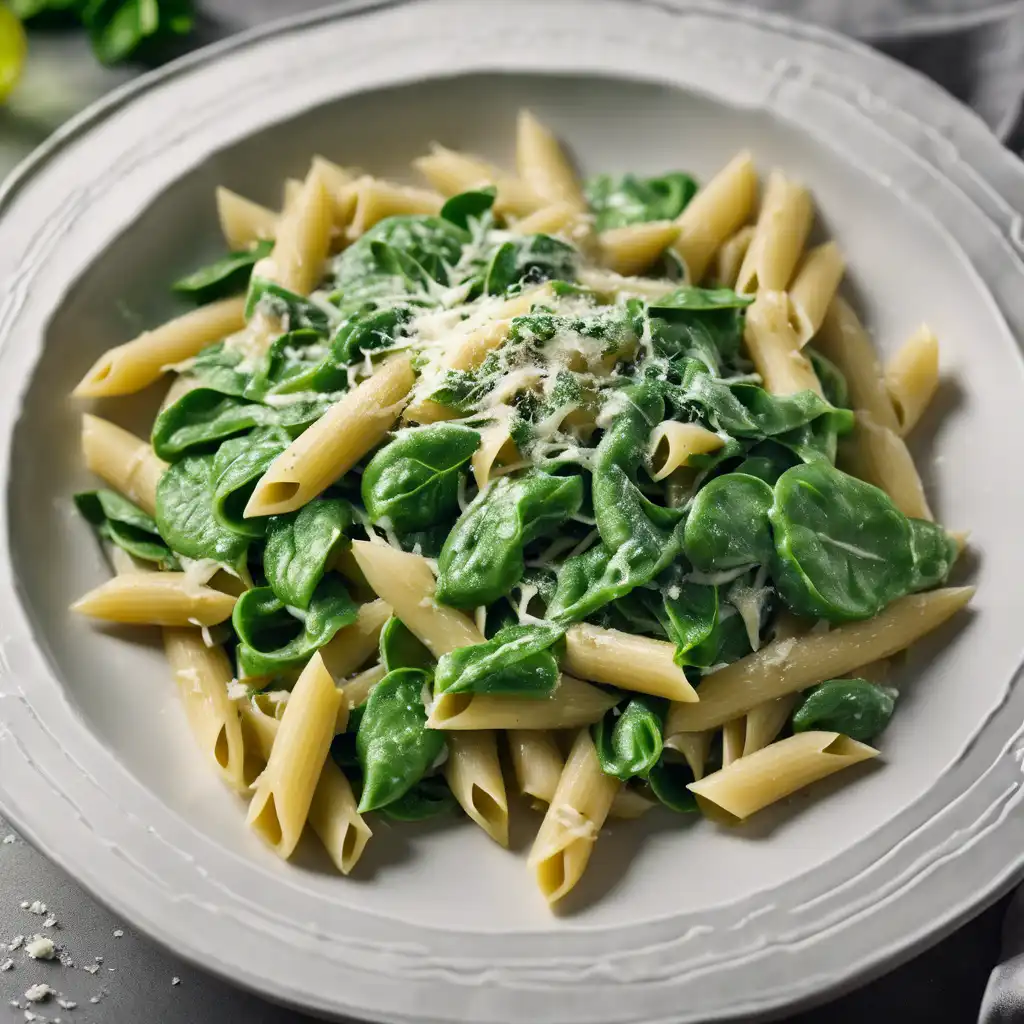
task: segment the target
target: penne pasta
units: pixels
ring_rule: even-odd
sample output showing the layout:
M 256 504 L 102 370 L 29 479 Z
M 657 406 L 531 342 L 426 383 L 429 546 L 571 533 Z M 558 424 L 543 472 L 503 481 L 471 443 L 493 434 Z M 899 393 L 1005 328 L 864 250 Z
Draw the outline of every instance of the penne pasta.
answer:
M 696 780 L 701 779 L 704 775 L 713 736 L 713 730 L 698 732 L 677 732 L 671 735 L 666 735 L 664 742 L 665 747 L 672 749 L 683 755 Z
M 196 585 L 184 572 L 160 572 L 127 574 L 114 577 L 85 594 L 71 605 L 71 610 L 89 617 L 126 624 L 170 626 L 213 626 L 230 618 L 236 601 L 235 597 L 206 586 Z
M 377 650 L 380 633 L 392 610 L 386 602 L 377 599 L 360 606 L 355 622 L 343 628 L 319 651 L 326 666 L 336 681 L 341 681 L 362 667 Z
M 885 368 L 885 384 L 895 412 L 901 436 L 906 436 L 915 426 L 937 390 L 939 379 L 939 353 L 938 342 L 934 334 L 926 325 L 922 325 L 904 344 L 890 360 Z
M 639 223 L 611 229 L 601 232 L 598 237 L 599 254 L 601 263 L 615 273 L 627 276 L 638 275 L 652 266 L 679 235 L 679 226 L 670 221 Z
M 512 234 L 524 236 L 537 233 L 560 234 L 572 237 L 581 227 L 581 214 L 578 208 L 569 202 L 560 201 L 543 206 L 511 225 L 509 229 Z
M 845 270 L 845 262 L 838 246 L 832 241 L 809 250 L 801 263 L 789 291 L 789 310 L 791 323 L 796 333 L 801 348 L 817 335 L 835 295 Z
M 689 282 L 696 284 L 702 279 L 707 268 L 719 247 L 749 219 L 756 201 L 757 179 L 751 155 L 745 151 L 738 154 L 699 191 L 675 220 L 680 232 L 672 246 L 687 266 Z
M 714 281 L 718 286 L 732 288 L 736 283 L 740 269 L 754 235 L 755 229 L 753 225 L 744 225 L 726 240 L 718 250 L 715 256 Z
M 866 410 L 877 424 L 895 432 L 900 429 L 872 343 L 854 311 L 842 297 L 836 296 L 830 304 L 820 330 L 815 338 L 815 347 L 836 365 L 843 374 L 848 386 L 850 408 Z
M 373 177 L 363 176 L 349 186 L 349 195 L 354 196 L 354 204 L 347 235 L 353 240 L 359 237 L 381 220 L 395 215 L 408 215 L 439 214 L 445 197 L 435 192 L 393 184 Z
M 303 180 L 293 178 L 289 178 L 285 180 L 282 193 L 282 215 L 287 216 L 293 213 L 303 188 Z
M 806 390 L 822 395 L 821 385 L 809 360 L 800 350 L 796 334 L 789 322 L 787 296 L 781 291 L 761 291 L 752 305 L 748 308 L 744 333 L 745 344 L 767 391 L 777 395 L 787 395 Z
M 444 765 L 444 773 L 453 794 L 467 815 L 501 846 L 508 847 L 508 807 L 504 783 L 499 762 L 495 734 L 489 730 L 453 734 L 447 738 L 448 757 Z
M 582 268 L 577 275 L 580 283 L 603 297 L 615 298 L 641 298 L 652 301 L 662 298 L 677 288 L 677 284 L 671 281 L 637 277 L 627 277 L 608 270 L 589 268 Z
M 563 664 L 565 671 L 586 680 L 617 686 L 627 690 L 647 693 L 676 701 L 695 702 L 698 698 L 682 669 L 674 662 L 675 644 L 582 623 L 570 627 L 566 635 L 566 652 Z
M 354 466 L 360 458 L 380 442 L 397 419 L 414 381 L 411 359 L 406 355 L 397 355 L 381 365 L 373 375 L 348 392 L 296 440 L 272 463 L 255 488 L 244 510 L 245 517 L 268 516 L 293 511 L 301 507 Z
M 494 410 L 496 421 L 480 430 L 480 445 L 471 458 L 471 465 L 477 487 L 482 490 L 488 483 L 496 466 L 518 462 L 519 453 L 511 436 L 511 426 L 515 410 L 510 406 L 503 405 Z
M 636 820 L 657 806 L 656 802 L 649 799 L 640 792 L 623 786 L 617 792 L 608 813 L 609 818 L 624 820 Z
M 74 397 L 103 397 L 127 395 L 140 391 L 156 381 L 173 365 L 195 356 L 204 348 L 244 327 L 244 298 L 236 297 L 210 303 L 166 323 L 104 353 L 89 370 L 73 391 Z
M 758 651 L 704 678 L 701 684 L 699 703 L 675 703 L 670 709 L 664 735 L 710 729 L 722 725 L 763 702 L 791 694 L 828 679 L 838 678 L 864 665 L 902 650 L 939 626 L 966 605 L 975 589 L 971 587 L 941 589 L 899 598 L 872 619 L 841 624 L 829 632 L 773 641 Z
M 802 253 L 813 217 L 813 208 L 809 194 L 803 186 L 788 179 L 779 171 L 772 171 L 769 176 L 754 234 L 737 276 L 735 290 L 741 294 L 754 294 L 761 290 L 770 291 L 784 291 L 787 287 Z
M 564 764 L 559 748 L 550 732 L 543 730 L 512 729 L 506 732 L 511 763 L 520 793 L 547 804 L 553 799 Z
M 867 410 L 856 410 L 854 429 L 840 441 L 839 465 L 847 471 L 879 487 L 889 495 L 895 505 L 907 516 L 930 520 L 934 518 L 925 495 L 922 482 L 906 444 L 896 432 L 878 424 Z
M 434 599 L 436 580 L 426 561 L 421 556 L 398 551 L 386 544 L 357 541 L 352 544 L 353 554 L 373 590 L 392 608 L 393 612 L 428 649 L 435 658 L 456 648 L 482 642 L 484 638 L 471 619 L 460 611 L 438 604 Z
M 221 646 L 207 646 L 199 628 L 168 628 L 163 631 L 164 649 L 189 725 L 198 745 L 215 765 L 218 772 L 227 784 L 240 793 L 246 790 L 245 751 L 238 709 L 226 694 L 233 677 L 231 665 Z
M 519 177 L 541 199 L 550 203 L 565 202 L 580 210 L 585 209 L 586 205 L 577 176 L 560 144 L 552 132 L 527 110 L 521 110 L 518 115 L 516 141 L 516 160 Z
M 804 732 L 786 738 L 738 760 L 687 787 L 694 793 L 701 811 L 708 817 L 725 824 L 736 824 L 757 811 L 803 788 L 844 768 L 878 756 L 878 750 L 836 732 Z
M 267 278 L 298 294 L 308 295 L 320 279 L 324 262 L 328 254 L 334 217 L 334 203 L 316 165 L 306 177 L 291 206 L 287 208 L 278 223 L 276 241 L 272 253 L 259 262 L 253 269 L 253 276 Z
M 321 841 L 336 867 L 345 875 L 349 874 L 360 858 L 373 833 L 357 810 L 357 803 L 349 781 L 331 758 L 327 756 L 315 787 L 308 814 L 308 823 Z M 258 744 L 260 756 L 264 765 L 269 761 L 280 724 L 277 718 L 269 716 L 253 703 L 242 708 L 242 720 Z
M 747 756 L 773 743 L 788 721 L 791 713 L 798 700 L 798 694 L 793 693 L 764 702 L 750 709 L 746 715 L 743 741 L 742 756 Z
M 523 180 L 506 174 L 498 168 L 479 158 L 434 144 L 430 153 L 413 161 L 413 165 L 424 175 L 433 188 L 447 197 L 489 185 L 496 187 L 494 210 L 497 214 L 525 217 L 538 210 L 543 202 Z
M 347 707 L 350 710 L 361 705 L 366 701 L 376 685 L 386 674 L 383 664 L 377 664 L 357 674 L 344 682 L 342 687 Z
M 222 233 L 229 248 L 234 251 L 241 251 L 251 248 L 256 242 L 267 239 L 272 239 L 276 236 L 279 214 L 224 187 L 218 187 L 216 191 L 216 202 L 218 217 Z
M 725 442 L 721 436 L 697 424 L 665 420 L 658 424 L 651 433 L 649 447 L 649 458 L 652 480 L 658 481 L 665 479 L 681 468 L 688 466 L 690 457 L 713 452 L 721 448 Z
M 722 728 L 722 763 L 725 768 L 743 756 L 746 730 L 746 719 L 742 716 L 724 724 Z
M 82 414 L 82 451 L 86 467 L 151 515 L 155 513 L 157 484 L 168 466 L 155 455 L 149 444 L 115 424 L 90 414 Z
M 598 834 L 621 787 L 619 780 L 602 773 L 590 732 L 585 729 L 579 732 L 530 853 L 528 862 L 543 895 L 550 904 L 563 898 L 579 881 L 588 863 Z
M 265 769 L 256 782 L 246 822 L 284 859 L 293 853 L 308 818 L 316 789 L 327 758 L 342 697 L 319 655 L 314 655 L 297 680 L 282 716 Z
M 563 673 L 554 691 L 545 698 L 461 693 L 440 695 L 435 701 L 427 723 L 428 727 L 447 731 L 483 729 L 510 729 L 527 730 L 572 728 L 595 723 L 621 699 L 621 695 L 608 692 Z

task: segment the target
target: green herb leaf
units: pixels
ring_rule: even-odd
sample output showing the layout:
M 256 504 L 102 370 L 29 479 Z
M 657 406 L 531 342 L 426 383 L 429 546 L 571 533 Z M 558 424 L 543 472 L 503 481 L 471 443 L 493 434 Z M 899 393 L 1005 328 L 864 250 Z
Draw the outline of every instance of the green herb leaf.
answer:
M 665 699 L 644 695 L 637 695 L 618 707 L 611 709 L 591 730 L 602 771 L 623 781 L 636 777 L 645 778 L 661 757 L 663 746 L 662 732 L 669 702 Z
M 564 628 L 551 625 L 513 625 L 504 626 L 492 639 L 482 643 L 459 648 L 441 656 L 436 669 L 435 688 L 436 693 L 478 693 L 511 695 L 542 698 L 550 695 L 557 684 L 559 676 L 558 660 L 550 649 L 564 637 Z
M 179 569 L 177 559 L 160 536 L 156 521 L 141 509 L 116 492 L 108 489 L 77 493 L 74 497 L 76 506 L 85 519 L 96 528 L 99 534 L 138 559 L 156 563 L 161 570 Z
M 675 219 L 698 191 L 697 181 L 683 172 L 672 172 L 661 176 L 643 179 L 630 174 L 620 176 L 598 175 L 587 179 L 584 184 L 584 193 L 589 207 L 595 218 L 595 226 L 598 231 L 649 221 Z
M 248 250 L 230 253 L 220 259 L 202 267 L 179 279 L 171 286 L 173 291 L 190 296 L 200 305 L 245 290 L 254 265 L 271 252 L 274 244 L 271 240 L 258 241 L 255 246 Z
M 433 671 L 435 660 L 430 652 L 408 628 L 397 618 L 392 616 L 386 622 L 381 632 L 379 641 L 380 657 L 386 672 L 390 672 L 400 668 L 413 668 Z
M 745 565 L 767 563 L 775 552 L 768 515 L 774 500 L 773 489 L 757 477 L 736 473 L 729 473 L 714 478 L 699 491 L 690 508 L 684 531 L 684 552 L 695 567 L 703 572 L 718 572 Z
M 861 678 L 829 680 L 806 691 L 800 703 L 793 712 L 791 720 L 794 732 L 817 730 L 838 732 L 860 742 L 870 742 L 886 728 L 894 709 L 897 692 L 893 689 L 876 685 Z

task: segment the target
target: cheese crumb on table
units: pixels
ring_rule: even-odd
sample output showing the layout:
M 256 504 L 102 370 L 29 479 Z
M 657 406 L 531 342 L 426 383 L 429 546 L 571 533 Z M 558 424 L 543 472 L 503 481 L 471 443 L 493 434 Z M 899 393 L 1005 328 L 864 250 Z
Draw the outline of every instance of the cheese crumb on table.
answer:
M 37 1003 L 46 1001 L 55 994 L 55 990 L 45 983 L 37 983 L 25 991 L 24 998 L 30 1002 Z
M 44 936 L 36 935 L 25 946 L 26 951 L 29 956 L 34 959 L 42 959 L 49 960 L 54 958 L 56 951 L 54 944 L 50 939 Z

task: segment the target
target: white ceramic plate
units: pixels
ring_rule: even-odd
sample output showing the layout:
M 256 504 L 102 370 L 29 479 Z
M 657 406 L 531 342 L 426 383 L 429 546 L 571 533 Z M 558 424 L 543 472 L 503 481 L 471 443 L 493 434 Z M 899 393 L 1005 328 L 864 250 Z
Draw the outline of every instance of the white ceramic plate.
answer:
M 698 2 L 420 0 L 413 3 L 352 5 L 255 33 L 195 55 L 116 93 L 62 131 L 7 184 L 0 223 L 0 478 L 6 483 L 0 573 L 0 807 L 30 838 L 114 909 L 179 953 L 264 994 L 324 1013 L 392 1021 L 609 1022 L 704 1020 L 751 1015 L 820 997 L 910 954 L 991 900 L 1024 866 L 1024 814 L 1020 813 L 1023 693 L 1015 683 L 1021 659 L 1024 377 L 1016 335 L 1024 329 L 1024 282 L 1018 209 L 1024 208 L 1024 170 L 973 117 L 933 85 L 871 52 L 805 25 Z M 218 248 L 212 194 L 218 182 L 273 204 L 284 176 L 301 173 L 312 152 L 395 175 L 433 139 L 509 159 L 515 108 L 527 103 L 569 140 L 585 169 L 655 171 L 681 166 L 705 177 L 743 145 L 808 182 L 851 263 L 850 290 L 887 351 L 926 317 L 942 339 L 945 380 L 940 400 L 918 432 L 921 466 L 943 522 L 973 529 L 975 608 L 953 631 L 914 652 L 898 713 L 884 739 L 885 765 L 817 788 L 734 832 L 658 818 L 621 826 L 602 838 L 572 913 L 554 918 L 541 904 L 523 863 L 531 823 L 520 813 L 519 857 L 501 852 L 470 824 L 378 830 L 360 877 L 344 881 L 310 858 L 282 865 L 245 832 L 242 809 L 197 761 L 158 650 L 68 617 L 67 602 L 108 573 L 87 527 L 71 513 L 70 493 L 86 483 L 76 444 L 81 409 L 64 396 L 100 351 L 173 312 L 165 283 Z M 153 395 L 102 407 L 127 424 L 153 407 Z

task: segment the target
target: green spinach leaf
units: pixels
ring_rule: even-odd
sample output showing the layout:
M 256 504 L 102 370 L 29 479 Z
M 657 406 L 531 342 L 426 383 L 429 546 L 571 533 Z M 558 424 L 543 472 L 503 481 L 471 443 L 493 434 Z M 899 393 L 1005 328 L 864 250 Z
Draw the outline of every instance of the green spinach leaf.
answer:
M 431 677 L 429 672 L 413 668 L 401 668 L 389 672 L 376 686 L 369 697 L 357 732 L 356 749 L 365 780 L 358 809 L 363 813 L 383 807 L 399 799 L 421 780 L 440 755 L 445 745 L 443 732 L 426 728 L 427 713 L 423 701 L 423 693 L 429 689 Z
M 236 602 L 232 618 L 233 626 L 240 640 L 236 654 L 241 676 L 263 676 L 302 665 L 321 647 L 328 643 L 339 630 L 355 621 L 358 610 L 339 577 L 324 577 L 318 585 L 306 610 L 286 606 L 269 586 L 247 590 Z
M 958 550 L 956 542 L 941 526 L 926 520 L 910 518 L 911 540 L 914 561 L 912 578 L 909 589 L 913 592 L 929 589 L 945 583 L 958 556 Z
M 623 704 L 612 709 L 591 729 L 602 772 L 624 781 L 637 777 L 645 778 L 660 759 L 663 748 L 663 726 L 668 707 L 667 699 L 644 695 L 636 695 Z
M 554 690 L 559 678 L 558 660 L 551 649 L 564 635 L 564 628 L 551 625 L 530 625 L 510 624 L 500 629 L 490 641 L 456 649 L 441 656 L 436 669 L 435 688 L 436 693 L 479 693 L 537 697 L 546 697 Z
M 440 217 L 468 232 L 470 228 L 470 219 L 478 220 L 486 215 L 492 208 L 496 198 L 497 190 L 494 186 L 487 187 L 456 194 L 447 200 L 440 211 Z
M 251 249 L 231 253 L 179 279 L 171 286 L 173 291 L 190 297 L 199 304 L 203 304 L 245 290 L 255 264 L 270 253 L 273 247 L 272 240 L 258 241 Z
M 272 428 L 224 442 L 215 455 L 212 472 L 213 484 L 213 510 L 215 518 L 224 527 L 244 536 L 259 538 L 265 535 L 267 520 L 261 517 L 245 519 L 244 510 L 259 480 L 273 461 L 288 447 L 289 437 L 283 430 Z
M 269 517 L 266 521 L 266 545 L 263 556 L 263 567 L 269 587 L 284 605 L 302 609 L 308 608 L 320 583 L 338 551 L 350 543 L 346 533 L 354 522 L 354 510 L 347 500 L 333 498 L 316 498 L 295 512 Z
M 99 535 L 115 544 L 137 559 L 154 563 L 164 571 L 179 568 L 177 559 L 160 536 L 156 521 L 144 511 L 116 492 L 108 489 L 100 489 L 95 491 L 81 492 L 73 496 L 76 506 L 85 519 L 96 528 Z
M 684 759 L 669 750 L 665 750 L 656 765 L 649 771 L 648 782 L 651 790 L 657 799 L 667 808 L 678 813 L 695 813 L 699 811 L 695 796 L 687 789 L 687 785 L 695 781 L 691 770 Z
M 532 471 L 520 477 L 501 477 L 482 491 L 464 512 L 447 538 L 438 561 L 437 599 L 445 604 L 471 608 L 492 603 L 510 591 L 525 573 L 524 549 L 527 544 L 553 532 L 580 509 L 583 497 L 583 483 L 579 476 L 558 477 L 539 471 Z
M 338 315 L 328 307 L 296 293 L 267 278 L 253 276 L 250 280 L 246 299 L 245 316 L 247 320 L 252 318 L 259 309 L 264 309 L 269 313 L 286 321 L 288 330 L 311 329 L 325 334 Z
M 380 634 L 379 646 L 381 662 L 387 673 L 402 668 L 412 668 L 433 671 L 435 661 L 429 650 L 422 643 L 397 617 L 392 616 L 387 620 Z
M 690 175 L 680 172 L 670 172 L 658 177 L 639 178 L 632 174 L 617 176 L 604 174 L 591 177 L 584 182 L 584 193 L 589 207 L 595 218 L 595 227 L 599 231 L 647 221 L 672 220 L 678 216 L 697 192 L 697 182 Z
M 910 523 L 883 491 L 820 461 L 788 469 L 776 482 L 770 518 L 774 530 L 776 554 L 773 564 L 773 575 L 783 600 L 797 614 L 836 622 L 869 618 L 910 589 L 914 581 L 914 558 Z
M 460 476 L 480 443 L 480 434 L 464 426 L 440 423 L 403 432 L 377 452 L 364 471 L 361 484 L 363 502 L 371 522 L 377 523 L 386 518 L 399 533 L 424 530 L 450 517 L 457 511 Z
M 860 678 L 829 680 L 806 691 L 791 717 L 793 731 L 797 733 L 810 730 L 836 731 L 860 742 L 870 742 L 885 729 L 894 710 L 897 690 L 876 685 Z
M 386 817 L 396 821 L 413 822 L 426 820 L 456 811 L 459 805 L 443 776 L 437 775 L 421 779 L 399 798 L 380 808 L 380 812 Z
M 695 568 L 705 572 L 719 572 L 744 565 L 767 563 L 775 552 L 768 515 L 774 499 L 772 488 L 759 478 L 738 473 L 728 473 L 714 478 L 699 490 L 690 508 L 684 531 L 684 552 Z
M 171 548 L 180 555 L 195 559 L 208 558 L 236 570 L 244 568 L 251 539 L 222 525 L 214 512 L 214 473 L 215 455 L 187 457 L 172 465 L 162 476 L 157 486 L 156 505 L 156 521 L 161 535 Z
M 576 275 L 578 252 L 572 245 L 545 234 L 537 234 L 508 241 L 499 246 L 495 251 L 485 274 L 484 289 L 487 294 L 497 295 L 506 293 L 515 286 L 530 285 L 553 279 L 573 280 Z

